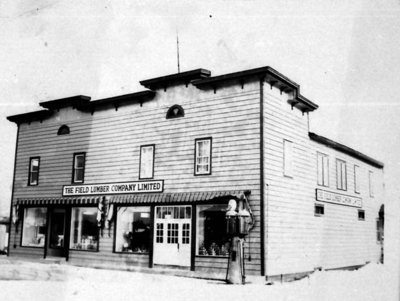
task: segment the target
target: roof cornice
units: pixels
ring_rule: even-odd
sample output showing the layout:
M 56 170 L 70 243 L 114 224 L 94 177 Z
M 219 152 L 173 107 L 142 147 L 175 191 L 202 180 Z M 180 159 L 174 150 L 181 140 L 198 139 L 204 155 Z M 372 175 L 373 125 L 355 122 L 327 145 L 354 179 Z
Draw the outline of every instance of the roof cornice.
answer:
M 209 77 L 212 72 L 206 69 L 199 68 L 201 69 L 197 69 L 179 73 L 169 75 L 140 81 L 140 84 L 145 87 L 153 90 L 162 88 L 165 90 L 170 86 L 177 83 L 184 83 L 187 85 L 192 81 Z
M 288 101 L 292 106 L 297 108 L 303 112 L 308 112 L 313 111 L 319 107 L 314 103 L 300 94 L 300 86 L 296 83 L 274 69 L 268 66 L 263 67 L 236 72 L 192 81 L 192 84 L 201 89 L 210 87 L 214 89 L 220 85 L 229 81 L 236 81 L 242 85 L 247 78 L 252 77 L 257 77 L 264 80 L 269 83 L 271 87 L 275 86 L 282 92 L 287 92 L 285 93 L 293 92 L 294 98 Z
M 54 112 L 50 110 L 38 110 L 40 111 L 35 111 L 16 115 L 8 116 L 7 118 L 8 120 L 17 124 L 20 124 L 25 122 L 29 123 L 33 121 L 42 121 L 47 118 L 51 116 Z
M 142 103 L 153 99 L 157 92 L 149 90 L 142 91 L 123 95 L 106 98 L 84 103 L 76 108 L 82 111 L 89 111 L 93 112 L 97 108 L 106 106 L 110 105 L 115 107 L 116 111 L 120 105 L 127 104 L 138 103 L 142 104 Z
M 75 96 L 59 99 L 42 102 L 39 103 L 40 106 L 47 109 L 54 110 L 67 107 L 73 107 L 75 108 L 90 101 L 91 97 L 83 95 L 79 95 Z

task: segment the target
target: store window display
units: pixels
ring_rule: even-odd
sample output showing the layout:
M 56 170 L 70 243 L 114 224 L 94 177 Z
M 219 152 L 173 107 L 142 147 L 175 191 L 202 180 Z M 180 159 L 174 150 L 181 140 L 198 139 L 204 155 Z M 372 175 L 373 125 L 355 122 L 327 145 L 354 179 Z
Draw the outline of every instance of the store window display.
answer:
M 117 216 L 115 252 L 142 253 L 148 253 L 150 246 L 150 207 L 118 207 Z
M 214 205 L 202 205 L 197 207 L 197 255 L 208 256 L 228 256 L 229 252 L 229 241 L 226 232 L 226 219 L 225 215 L 227 210 L 227 205 L 221 204 Z
M 96 251 L 98 247 L 98 235 L 97 212 L 97 207 L 73 207 L 71 214 L 71 229 L 70 248 L 73 249 L 91 251 Z
M 35 247 L 43 247 L 45 243 L 46 231 L 46 222 L 47 208 L 25 208 L 24 213 L 23 227 L 22 238 L 22 246 Z

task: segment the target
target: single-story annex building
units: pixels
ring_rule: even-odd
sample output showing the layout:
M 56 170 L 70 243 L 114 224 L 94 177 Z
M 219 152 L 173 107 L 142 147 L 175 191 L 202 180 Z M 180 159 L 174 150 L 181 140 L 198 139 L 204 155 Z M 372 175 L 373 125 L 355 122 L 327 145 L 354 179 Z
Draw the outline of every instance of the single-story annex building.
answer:
M 225 276 L 229 251 L 229 238 L 226 233 L 226 208 L 230 199 L 247 201 L 255 218 L 254 226 L 245 240 L 245 265 L 247 274 L 282 278 L 311 272 L 315 270 L 357 267 L 381 259 L 382 230 L 379 211 L 383 203 L 383 163 L 351 148 L 310 131 L 309 118 L 319 107 L 301 94 L 299 85 L 269 66 L 216 76 L 204 68 L 140 81 L 146 89 L 135 93 L 97 100 L 83 95 L 41 102 L 41 110 L 7 117 L 18 126 L 10 220 L 9 255 L 39 260 L 57 257 L 76 265 L 109 268 L 178 269 L 219 278 Z

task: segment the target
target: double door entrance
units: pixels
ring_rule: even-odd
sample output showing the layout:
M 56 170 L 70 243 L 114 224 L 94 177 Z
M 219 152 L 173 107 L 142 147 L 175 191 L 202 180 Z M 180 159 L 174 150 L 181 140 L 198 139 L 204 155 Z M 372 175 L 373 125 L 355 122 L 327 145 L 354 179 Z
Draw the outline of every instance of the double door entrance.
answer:
M 71 213 L 70 209 L 66 208 L 49 208 L 48 219 L 48 239 L 46 247 L 47 249 L 47 256 L 63 257 L 67 257 L 68 251 L 68 247 L 70 227 L 70 221 Z
M 154 232 L 154 240 L 153 263 L 157 264 L 177 266 L 190 266 L 191 250 L 192 213 L 191 206 L 157 206 L 155 209 Z

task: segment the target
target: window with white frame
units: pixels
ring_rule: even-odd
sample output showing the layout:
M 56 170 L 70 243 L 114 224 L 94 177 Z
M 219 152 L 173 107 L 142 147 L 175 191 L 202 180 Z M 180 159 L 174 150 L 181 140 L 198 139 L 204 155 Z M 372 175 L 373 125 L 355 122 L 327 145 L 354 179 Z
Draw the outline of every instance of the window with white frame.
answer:
M 211 159 L 212 161 L 211 155 L 212 139 L 210 138 L 203 138 L 201 139 L 196 139 L 195 142 L 195 175 L 210 175 L 211 173 Z
M 347 190 L 347 173 L 346 162 L 342 160 L 338 159 L 336 161 L 336 171 L 337 185 L 337 189 L 342 190 Z
M 356 165 L 354 165 L 354 192 L 356 193 L 360 193 L 360 167 Z
M 29 186 L 34 186 L 38 185 L 39 175 L 39 170 L 40 158 L 38 157 L 34 157 L 36 158 L 30 158 L 29 172 L 28 181 Z
M 34 207 L 30 208 L 25 208 L 24 213 L 23 226 L 22 237 L 22 241 L 21 245 L 29 247 L 43 247 L 45 243 L 46 231 L 46 222 L 47 208 L 43 207 Z
M 293 142 L 287 140 L 283 140 L 283 170 L 284 176 L 291 177 L 293 177 Z
M 154 175 L 154 154 L 155 146 L 153 145 L 146 145 L 140 147 L 140 158 L 139 175 L 139 179 L 152 179 Z
M 374 197 L 374 175 L 372 171 L 369 171 L 369 191 L 370 197 Z
M 83 183 L 84 181 L 85 158 L 85 153 L 76 153 L 75 155 L 74 153 L 73 168 L 73 177 L 72 182 L 75 183 Z
M 317 152 L 317 169 L 318 185 L 329 187 L 329 159 L 328 155 L 321 153 Z

